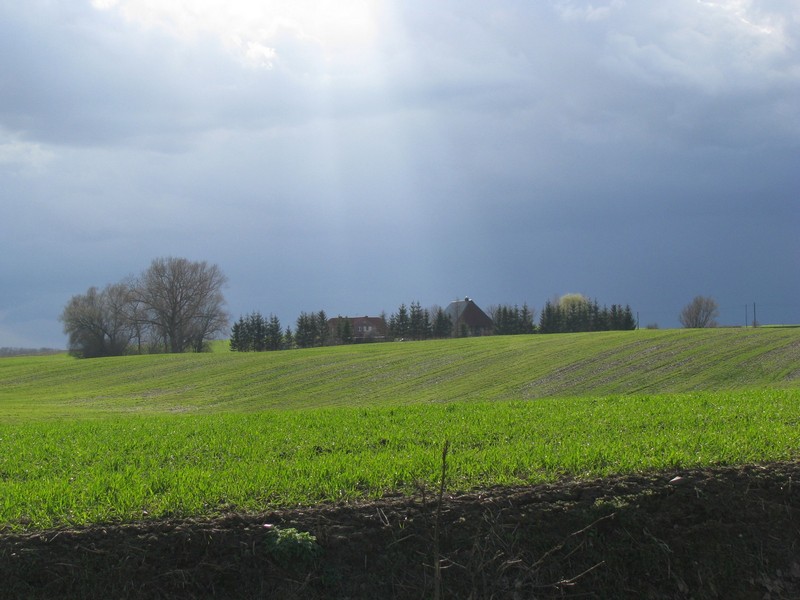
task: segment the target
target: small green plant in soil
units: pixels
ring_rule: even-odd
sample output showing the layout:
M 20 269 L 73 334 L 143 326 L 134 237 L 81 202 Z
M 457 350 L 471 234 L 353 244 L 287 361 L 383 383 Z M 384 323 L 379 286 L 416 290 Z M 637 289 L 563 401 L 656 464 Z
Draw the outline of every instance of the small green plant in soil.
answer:
M 284 528 L 270 527 L 270 531 L 265 541 L 267 552 L 272 559 L 285 568 L 296 568 L 310 564 L 321 552 L 321 547 L 316 543 L 316 539 L 311 533 L 299 531 L 295 528 Z

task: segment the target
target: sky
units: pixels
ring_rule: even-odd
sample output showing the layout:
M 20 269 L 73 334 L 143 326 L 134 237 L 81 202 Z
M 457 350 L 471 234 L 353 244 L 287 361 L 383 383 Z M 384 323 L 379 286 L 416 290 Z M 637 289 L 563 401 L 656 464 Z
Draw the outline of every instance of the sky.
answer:
M 629 304 L 643 326 L 677 327 L 679 310 L 699 294 L 716 299 L 722 324 L 743 325 L 754 306 L 762 323 L 800 323 L 800 4 L 795 0 L 548 1 L 290 0 L 0 0 L 0 346 L 64 348 L 67 342 L 58 318 L 71 296 L 139 274 L 156 258 L 171 256 L 217 264 L 229 280 L 224 292 L 232 318 L 258 310 L 291 326 L 299 313 L 323 310 L 330 316 L 391 314 L 404 302 L 430 307 L 468 296 L 482 306 L 525 303 L 539 311 L 547 299 L 580 292 L 604 304 Z

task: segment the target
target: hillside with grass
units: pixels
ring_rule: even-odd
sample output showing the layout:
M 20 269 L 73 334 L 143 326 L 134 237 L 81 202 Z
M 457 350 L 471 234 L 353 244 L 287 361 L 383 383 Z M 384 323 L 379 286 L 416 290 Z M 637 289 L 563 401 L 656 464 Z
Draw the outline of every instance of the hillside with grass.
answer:
M 322 407 L 396 405 L 436 402 L 526 400 L 551 397 L 651 394 L 769 388 L 782 389 L 796 387 L 800 376 L 800 328 L 760 328 L 613 332 L 522 336 L 503 336 L 436 341 L 372 344 L 262 353 L 215 352 L 208 354 L 154 355 L 78 360 L 65 355 L 11 358 L 0 361 L 0 420 L 66 416 L 73 418 L 114 413 L 233 412 Z
M 619 332 L 517 336 L 345 346 L 250 354 L 221 351 L 205 354 L 155 355 L 79 360 L 64 355 L 0 358 L 0 575 L 8 598 L 102 597 L 141 598 L 277 597 L 284 598 L 422 598 L 492 598 L 751 598 L 800 598 L 800 566 L 794 558 L 800 525 L 800 427 L 800 328 L 761 328 Z

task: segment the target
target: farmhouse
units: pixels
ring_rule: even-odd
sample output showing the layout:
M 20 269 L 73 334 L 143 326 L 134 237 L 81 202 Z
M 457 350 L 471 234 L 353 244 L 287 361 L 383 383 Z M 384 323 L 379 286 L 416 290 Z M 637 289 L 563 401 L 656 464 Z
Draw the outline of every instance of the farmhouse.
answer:
M 388 329 L 385 320 L 381 317 L 374 317 L 365 316 L 361 317 L 339 317 L 328 319 L 328 328 L 331 335 L 335 337 L 343 331 L 343 325 L 345 320 L 349 321 L 352 340 L 354 343 L 384 341 L 387 339 Z
M 465 297 L 463 301 L 457 300 L 450 303 L 445 310 L 446 313 L 450 318 L 453 324 L 455 336 L 478 336 L 491 335 L 494 331 L 494 324 L 491 318 L 469 297 Z

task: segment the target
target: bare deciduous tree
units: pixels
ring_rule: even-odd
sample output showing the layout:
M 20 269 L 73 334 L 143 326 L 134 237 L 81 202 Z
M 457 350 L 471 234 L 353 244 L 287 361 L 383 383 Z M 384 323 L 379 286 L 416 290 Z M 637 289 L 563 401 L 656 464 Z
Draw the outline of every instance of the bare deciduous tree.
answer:
M 182 258 L 156 258 L 134 286 L 134 295 L 140 306 L 143 320 L 163 341 L 168 352 L 200 351 L 209 340 L 226 329 L 228 324 L 228 315 L 224 308 L 225 300 L 221 290 L 227 280 L 217 265 L 208 265 L 205 261 L 195 262 Z
M 123 355 L 127 352 L 129 345 L 135 334 L 135 327 L 130 318 L 130 312 L 132 308 L 132 297 L 130 288 L 124 284 L 112 284 L 100 291 L 93 287 L 89 288 L 86 294 L 73 296 L 59 318 L 64 323 L 64 333 L 68 335 L 68 351 L 75 356 L 88 358 L 95 357 Z
M 698 328 L 717 327 L 716 319 L 719 313 L 718 306 L 715 300 L 711 297 L 697 296 L 687 305 L 682 310 L 679 316 L 679 319 L 682 325 L 687 328 Z
M 201 351 L 215 335 L 227 330 L 228 316 L 224 309 L 225 301 L 221 289 L 227 280 L 218 267 L 204 262 L 192 262 L 182 258 L 163 258 L 154 260 L 149 268 L 138 278 L 107 286 L 101 291 L 92 286 L 86 294 L 73 296 L 60 317 L 69 340 L 69 352 L 78 357 L 95 357 L 147 351 L 183 352 L 187 350 Z

